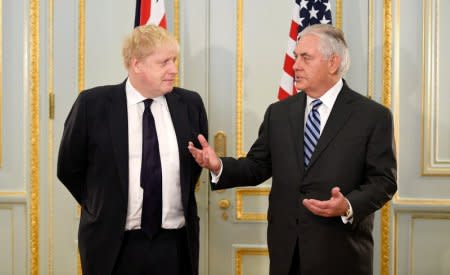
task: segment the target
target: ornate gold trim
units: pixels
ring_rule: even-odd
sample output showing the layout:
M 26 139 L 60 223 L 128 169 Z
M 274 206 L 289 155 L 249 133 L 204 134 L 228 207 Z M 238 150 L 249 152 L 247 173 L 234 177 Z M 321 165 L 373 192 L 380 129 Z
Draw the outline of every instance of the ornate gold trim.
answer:
M 342 0 L 336 0 L 336 26 L 337 28 L 342 30 Z
M 372 99 L 373 98 L 374 88 L 374 69 L 373 71 L 374 63 L 374 25 L 375 25 L 374 18 L 374 0 L 369 0 L 369 8 L 368 15 L 369 13 L 368 24 L 368 90 L 367 94 L 368 98 Z
M 85 0 L 79 0 L 78 29 L 78 89 L 80 92 L 84 90 L 85 84 L 85 23 Z
M 2 0 L 0 0 L 0 168 L 3 167 L 3 140 L 2 138 L 3 134 L 2 129 L 3 131 L 3 107 L 2 109 L 3 103 L 3 69 L 2 71 L 3 65 L 3 23 L 2 25 L 3 19 L 3 4 Z
M 396 194 L 393 199 L 393 203 L 400 206 L 405 205 L 409 205 L 416 206 L 414 205 L 421 206 L 437 206 L 450 207 L 450 199 L 426 199 L 406 198 L 401 198 Z
M 180 5 L 179 0 L 173 0 L 173 12 L 174 16 L 173 21 L 173 32 L 175 37 L 180 45 L 180 49 L 181 47 L 180 28 Z M 180 81 L 179 76 L 179 74 L 177 74 L 175 82 L 175 86 L 179 86 Z M 178 71 L 180 71 L 180 64 L 179 57 L 176 61 L 176 64 L 178 68 Z
M 85 0 L 79 0 L 78 33 L 78 88 L 80 92 L 84 90 L 85 82 L 85 24 L 86 26 L 85 19 Z M 77 271 L 78 275 L 82 275 L 82 270 L 80 258 L 78 249 L 77 248 L 78 253 L 77 254 Z M 76 210 L 80 211 L 80 206 L 78 205 Z
M 39 123 L 40 119 L 39 114 L 39 68 L 40 64 L 39 47 L 40 42 L 39 41 L 39 5 L 40 1 L 36 0 L 30 0 L 30 54 L 31 58 L 30 63 L 30 133 L 30 164 L 31 178 L 30 187 L 31 191 L 30 200 L 30 245 L 31 275 L 39 275 L 39 190 Z
M 245 156 L 245 155 L 242 149 L 242 114 L 243 110 L 242 106 L 243 96 L 243 0 L 237 0 L 237 37 L 236 50 L 237 54 L 236 65 L 236 112 L 236 153 L 237 157 L 241 157 Z
M 392 19 L 392 5 L 391 0 L 384 0 L 383 7 L 383 69 L 384 67 L 383 76 L 383 88 L 382 101 L 383 105 L 390 109 L 391 107 L 391 41 Z M 389 201 L 381 210 L 381 246 L 380 251 L 381 255 L 380 270 L 380 274 L 385 275 L 390 275 L 390 224 L 391 204 Z
M 24 191 L 0 191 L 0 197 L 25 197 L 27 193 Z
M 48 240 L 48 275 L 54 275 L 54 225 L 53 220 L 54 222 L 54 195 L 53 191 L 54 181 L 53 153 L 54 145 L 53 141 L 54 123 L 54 31 L 53 27 L 54 25 L 54 0 L 48 0 L 48 46 L 47 44 L 48 52 L 48 93 L 49 99 L 53 99 L 53 107 L 49 106 L 50 110 L 53 110 L 53 114 L 49 111 L 48 128 L 48 159 L 47 163 L 48 167 Z
M 266 221 L 267 219 L 267 214 L 265 213 L 245 213 L 243 207 L 243 197 L 246 196 L 268 196 L 270 192 L 270 188 L 246 188 L 244 189 L 237 189 L 236 192 L 236 218 L 237 220 L 246 221 Z
M 237 248 L 235 251 L 235 274 L 238 275 L 242 275 L 242 260 L 243 256 L 268 256 L 268 249 L 266 248 Z

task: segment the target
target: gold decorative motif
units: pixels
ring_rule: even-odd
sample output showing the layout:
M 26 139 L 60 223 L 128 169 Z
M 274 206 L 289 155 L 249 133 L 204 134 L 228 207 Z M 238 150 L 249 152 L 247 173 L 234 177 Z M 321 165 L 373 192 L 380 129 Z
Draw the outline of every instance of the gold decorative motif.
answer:
M 226 146 L 226 135 L 223 131 L 219 131 L 215 134 L 214 139 L 214 149 L 216 153 L 219 157 L 225 157 L 227 153 Z
M 342 30 L 342 0 L 336 0 L 336 26 L 337 28 Z
M 384 67 L 383 76 L 383 90 L 382 101 L 383 105 L 390 109 L 391 105 L 391 41 L 392 19 L 392 5 L 391 0 L 384 0 L 383 9 L 383 69 Z M 390 224 L 391 204 L 389 201 L 381 210 L 381 246 L 380 253 L 381 251 L 380 274 L 383 275 L 390 275 Z
M 237 54 L 236 67 L 237 70 L 236 77 L 237 82 L 236 87 L 237 91 L 236 98 L 236 152 L 237 157 L 241 157 L 245 156 L 242 147 L 242 116 L 243 108 L 242 110 L 243 92 L 243 29 L 243 0 L 237 0 L 237 39 L 236 50 Z
M 393 199 L 394 204 L 400 206 L 404 205 L 423 206 L 427 206 L 440 207 L 438 206 L 446 207 L 450 207 L 450 199 L 419 199 L 401 198 L 396 194 Z
M 238 220 L 249 221 L 266 221 L 267 219 L 267 214 L 265 213 L 245 213 L 243 209 L 243 197 L 246 196 L 263 196 L 267 197 L 268 196 L 270 192 L 270 188 L 246 188 L 244 189 L 238 189 L 236 192 L 236 219 Z
M 39 109 L 39 46 L 39 5 L 40 1 L 36 0 L 31 0 L 29 6 L 30 4 L 30 57 L 31 55 L 30 64 L 30 121 L 31 119 L 30 128 L 30 162 L 31 170 L 30 187 L 31 191 L 30 198 L 30 254 L 31 266 L 30 270 L 32 275 L 39 275 L 39 187 L 39 130 L 40 126 Z
M 268 249 L 266 248 L 237 248 L 235 252 L 235 269 L 236 275 L 243 275 L 242 272 L 242 260 L 243 256 L 264 256 L 268 257 Z

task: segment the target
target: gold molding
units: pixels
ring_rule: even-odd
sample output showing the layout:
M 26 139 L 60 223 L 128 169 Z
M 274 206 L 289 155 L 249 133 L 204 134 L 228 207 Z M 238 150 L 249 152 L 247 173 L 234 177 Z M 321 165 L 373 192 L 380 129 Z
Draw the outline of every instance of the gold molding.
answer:
M 54 195 L 53 191 L 54 185 L 54 172 L 53 161 L 54 145 L 53 141 L 54 123 L 54 114 L 49 113 L 48 126 L 48 160 L 47 158 L 48 171 L 48 221 L 48 275 L 54 275 L 54 269 L 54 220 Z M 50 99 L 53 98 L 53 107 L 54 105 L 54 31 L 53 27 L 54 25 L 54 0 L 48 0 L 48 43 L 47 47 L 48 61 L 48 95 Z M 55 109 L 49 106 L 49 110 Z
M 393 199 L 393 203 L 396 205 L 407 205 L 416 206 L 414 205 L 421 206 L 432 206 L 437 207 L 441 206 L 446 207 L 450 207 L 450 199 L 426 199 L 406 198 L 401 198 L 396 194 Z
M 30 197 L 30 245 L 31 275 L 39 275 L 39 189 L 39 123 L 40 119 L 39 114 L 39 68 L 40 64 L 39 47 L 40 42 L 39 39 L 39 14 L 40 10 L 39 8 L 40 0 L 30 0 L 30 45 L 30 117 L 30 154 L 31 152 L 30 161 L 31 180 L 30 185 L 31 192 Z
M 175 37 L 180 45 L 180 49 L 181 47 L 180 28 L 180 5 L 179 0 L 173 0 L 173 12 L 174 16 L 173 21 L 173 32 Z M 175 82 L 175 86 L 179 86 L 180 81 L 179 76 L 179 74 L 177 74 Z M 176 62 L 177 68 L 178 66 L 178 71 L 180 71 L 180 63 L 179 58 L 177 58 Z
M 391 107 L 391 44 L 392 16 L 392 5 L 391 0 L 384 0 L 383 7 L 383 56 L 382 60 L 383 66 L 383 85 L 382 104 L 390 109 Z M 381 210 L 381 222 L 380 227 L 381 231 L 380 264 L 380 274 L 385 275 L 390 275 L 390 226 L 391 204 L 389 201 Z
M 265 213 L 245 213 L 243 207 L 243 197 L 246 196 L 268 196 L 270 192 L 270 188 L 246 188 L 244 189 L 237 189 L 236 192 L 236 218 L 237 220 L 246 221 L 266 221 L 267 219 L 267 214 Z
M 439 60 L 439 42 L 440 30 L 437 20 L 440 11 L 439 6 L 439 1 L 430 1 L 422 0 L 423 10 L 423 18 L 424 26 L 422 32 L 422 62 L 424 68 L 422 72 L 422 121 L 421 138 L 422 162 L 422 176 L 450 176 L 450 161 L 443 161 L 438 159 L 438 138 L 437 133 L 439 114 L 437 102 L 439 102 L 439 68 L 438 64 Z
M 243 110 L 242 106 L 243 96 L 243 0 L 237 0 L 237 37 L 236 50 L 237 54 L 236 65 L 236 102 L 236 151 L 237 157 L 241 157 L 245 156 L 242 147 L 242 122 L 242 114 Z
M 86 26 L 85 17 L 85 0 L 79 0 L 78 27 L 78 91 L 80 92 L 84 90 L 85 84 L 85 24 Z
M 336 0 L 336 27 L 341 30 L 342 30 L 342 0 Z
M 3 102 L 3 69 L 2 71 L 3 65 L 3 23 L 2 25 L 3 19 L 3 4 L 2 0 L 0 0 L 0 168 L 3 167 L 3 137 L 2 139 L 3 133 Z
M 84 91 L 85 81 L 85 27 L 86 23 L 85 12 L 85 0 L 79 0 L 78 31 L 78 88 L 79 92 Z M 81 262 L 78 249 L 77 248 L 78 253 L 77 254 L 77 274 L 82 275 L 82 271 Z M 79 211 L 80 207 L 78 204 L 77 208 Z
M 237 248 L 235 251 L 235 274 L 238 275 L 242 275 L 242 260 L 243 256 L 267 256 L 269 255 L 268 250 L 267 248 Z
M 0 191 L 0 197 L 25 197 L 27 193 L 24 191 Z
M 373 71 L 374 63 L 374 25 L 375 25 L 374 18 L 374 0 L 368 0 L 369 9 L 368 12 L 369 16 L 368 17 L 368 90 L 367 94 L 368 98 L 372 99 L 373 98 L 374 90 L 374 69 Z

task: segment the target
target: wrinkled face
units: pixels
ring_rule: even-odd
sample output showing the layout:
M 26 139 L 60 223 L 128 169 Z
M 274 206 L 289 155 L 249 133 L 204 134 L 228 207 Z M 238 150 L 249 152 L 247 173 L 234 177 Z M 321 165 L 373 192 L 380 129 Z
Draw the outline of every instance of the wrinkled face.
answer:
M 330 58 L 328 61 L 319 51 L 319 38 L 315 35 L 306 35 L 300 39 L 297 44 L 294 52 L 295 60 L 293 67 L 295 75 L 295 86 L 297 90 L 301 90 L 310 96 L 316 98 L 321 96 L 328 88 L 333 68 L 330 63 L 333 63 Z
M 172 91 L 178 71 L 176 61 L 178 52 L 176 48 L 172 46 L 163 45 L 155 49 L 153 53 L 141 60 L 136 60 L 134 65 L 140 84 L 140 89 L 145 95 L 143 96 L 151 96 L 153 97 L 160 96 Z

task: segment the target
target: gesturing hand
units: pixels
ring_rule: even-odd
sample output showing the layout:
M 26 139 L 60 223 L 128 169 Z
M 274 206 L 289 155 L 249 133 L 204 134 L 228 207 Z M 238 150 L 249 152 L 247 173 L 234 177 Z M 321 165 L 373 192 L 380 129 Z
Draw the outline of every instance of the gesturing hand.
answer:
M 324 217 L 328 217 L 345 216 L 346 212 L 349 207 L 347 201 L 341 192 L 339 187 L 334 187 L 331 191 L 331 197 L 329 200 L 323 201 L 312 199 L 304 199 L 303 204 L 307 209 L 316 215 Z
M 195 148 L 193 142 L 189 140 L 188 149 L 196 161 L 201 167 L 206 168 L 213 172 L 213 173 L 218 174 L 221 168 L 221 162 L 213 149 L 209 145 L 204 136 L 200 134 L 198 136 L 198 140 L 202 147 L 201 149 Z

